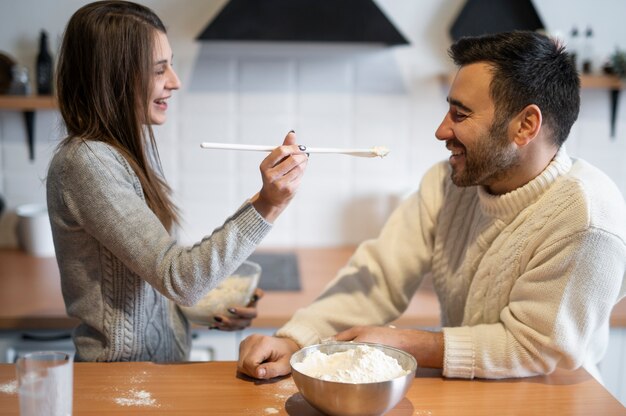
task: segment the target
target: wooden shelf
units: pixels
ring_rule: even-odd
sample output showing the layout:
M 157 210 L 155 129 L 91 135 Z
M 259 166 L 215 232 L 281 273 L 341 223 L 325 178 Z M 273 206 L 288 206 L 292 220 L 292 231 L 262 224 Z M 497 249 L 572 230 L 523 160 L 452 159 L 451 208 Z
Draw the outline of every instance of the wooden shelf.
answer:
M 616 89 L 623 89 L 625 85 L 624 81 L 618 77 L 614 75 L 581 75 L 581 88 L 586 89 L 607 89 L 611 90 Z
M 615 75 L 587 75 L 581 74 L 580 78 L 581 80 L 581 89 L 605 89 L 609 90 L 626 88 L 626 82 Z M 456 73 L 452 73 L 450 74 L 443 74 L 439 77 L 443 83 L 451 84 L 455 77 Z
M 36 95 L 30 96 L 8 95 L 0 95 L 0 110 L 32 111 L 46 109 L 58 109 L 58 104 L 56 98 L 53 96 L 44 96 Z

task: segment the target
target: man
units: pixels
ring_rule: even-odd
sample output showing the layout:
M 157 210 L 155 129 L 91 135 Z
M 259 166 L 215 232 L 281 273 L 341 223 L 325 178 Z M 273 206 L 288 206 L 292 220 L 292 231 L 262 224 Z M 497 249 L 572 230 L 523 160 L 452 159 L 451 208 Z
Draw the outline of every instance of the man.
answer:
M 240 346 L 239 370 L 253 377 L 268 378 L 290 373 L 289 356 L 301 347 L 329 338 L 387 344 L 410 352 L 422 367 L 441 368 L 444 377 L 487 378 L 522 377 L 550 373 L 557 367 L 572 369 L 583 366 L 597 375 L 596 365 L 607 349 L 610 313 L 615 303 L 623 296 L 626 265 L 626 208 L 620 192 L 607 176 L 584 161 L 571 159 L 562 146 L 579 112 L 580 79 L 563 47 L 544 36 L 524 31 L 459 40 L 449 51 L 459 69 L 448 96 L 449 109 L 435 135 L 452 152 L 449 161 L 438 164 L 426 173 L 419 189 L 393 213 L 377 239 L 364 242 L 324 293 L 312 304 L 298 312 L 274 337 L 250 336 Z M 397 318 L 406 308 L 425 275 L 430 273 L 441 305 L 441 331 L 399 329 L 383 326 Z

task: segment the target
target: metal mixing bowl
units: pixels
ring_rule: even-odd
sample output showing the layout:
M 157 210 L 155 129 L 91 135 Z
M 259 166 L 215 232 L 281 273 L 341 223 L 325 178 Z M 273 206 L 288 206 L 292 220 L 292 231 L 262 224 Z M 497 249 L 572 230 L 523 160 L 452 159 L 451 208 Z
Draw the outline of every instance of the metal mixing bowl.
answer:
M 402 400 L 414 379 L 417 367 L 417 362 L 413 356 L 401 350 L 380 344 L 348 342 L 332 342 L 306 347 L 293 354 L 290 360 L 293 379 L 300 392 L 307 402 L 321 412 L 333 416 L 368 416 L 381 415 L 394 407 Z M 407 375 L 383 382 L 363 383 L 347 383 L 327 381 L 305 375 L 294 368 L 294 363 L 302 362 L 307 355 L 317 350 L 326 354 L 342 352 L 355 348 L 360 345 L 365 345 L 375 348 L 396 359 L 402 368 L 409 371 Z

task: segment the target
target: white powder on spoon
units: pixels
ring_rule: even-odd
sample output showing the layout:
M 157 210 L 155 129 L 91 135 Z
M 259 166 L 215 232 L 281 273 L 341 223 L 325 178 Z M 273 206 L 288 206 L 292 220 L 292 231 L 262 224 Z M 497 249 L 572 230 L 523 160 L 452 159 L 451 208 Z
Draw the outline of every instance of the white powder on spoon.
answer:
M 357 348 L 328 355 L 319 351 L 315 351 L 307 355 L 301 363 L 294 363 L 294 369 L 308 376 L 328 381 L 348 383 L 368 383 L 386 381 L 406 375 L 410 372 L 402 368 L 396 359 L 375 348 L 361 344 Z

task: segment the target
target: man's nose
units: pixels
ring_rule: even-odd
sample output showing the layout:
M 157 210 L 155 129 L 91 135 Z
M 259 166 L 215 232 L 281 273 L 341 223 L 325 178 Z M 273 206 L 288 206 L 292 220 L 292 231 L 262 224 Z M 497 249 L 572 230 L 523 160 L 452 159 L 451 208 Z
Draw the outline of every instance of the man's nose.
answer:
M 435 133 L 435 137 L 439 140 L 445 141 L 450 139 L 454 137 L 452 126 L 449 114 L 446 114 Z

